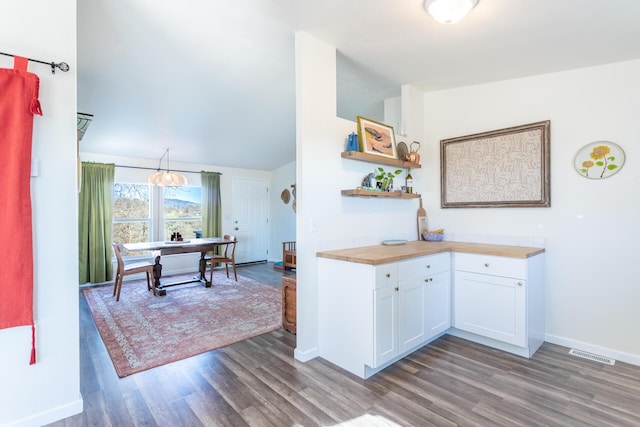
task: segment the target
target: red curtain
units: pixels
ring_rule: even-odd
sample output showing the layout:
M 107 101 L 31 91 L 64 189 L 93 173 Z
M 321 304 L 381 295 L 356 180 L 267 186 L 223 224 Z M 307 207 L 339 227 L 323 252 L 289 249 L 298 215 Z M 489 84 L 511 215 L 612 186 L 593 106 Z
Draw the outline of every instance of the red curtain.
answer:
M 15 57 L 14 69 L 0 69 L 0 250 L 3 260 L 0 270 L 0 329 L 21 326 L 32 326 L 32 339 L 31 364 L 35 364 L 35 330 L 33 318 L 33 263 L 32 218 L 30 184 L 33 119 L 34 114 L 42 114 L 38 99 L 39 79 L 37 75 L 27 72 L 27 58 Z

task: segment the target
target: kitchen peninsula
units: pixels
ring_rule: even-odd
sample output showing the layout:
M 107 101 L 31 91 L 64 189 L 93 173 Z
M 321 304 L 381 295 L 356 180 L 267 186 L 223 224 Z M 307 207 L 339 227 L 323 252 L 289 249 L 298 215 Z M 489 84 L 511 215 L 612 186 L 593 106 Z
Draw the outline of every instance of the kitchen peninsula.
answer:
M 544 340 L 544 271 L 545 267 L 544 248 L 458 242 L 434 242 L 414 241 L 394 246 L 380 245 L 318 252 L 319 299 L 319 355 L 362 378 L 367 378 L 442 335 L 447 333 L 525 357 L 531 357 Z

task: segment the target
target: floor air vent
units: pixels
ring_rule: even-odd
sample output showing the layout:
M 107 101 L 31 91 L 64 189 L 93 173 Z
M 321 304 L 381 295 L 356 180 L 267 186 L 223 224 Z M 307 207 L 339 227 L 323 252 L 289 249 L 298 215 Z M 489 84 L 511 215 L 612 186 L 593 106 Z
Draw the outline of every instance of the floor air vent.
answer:
M 579 350 L 571 349 L 569 352 L 569 354 L 582 358 L 598 362 L 609 365 L 615 365 L 615 360 L 607 357 Z

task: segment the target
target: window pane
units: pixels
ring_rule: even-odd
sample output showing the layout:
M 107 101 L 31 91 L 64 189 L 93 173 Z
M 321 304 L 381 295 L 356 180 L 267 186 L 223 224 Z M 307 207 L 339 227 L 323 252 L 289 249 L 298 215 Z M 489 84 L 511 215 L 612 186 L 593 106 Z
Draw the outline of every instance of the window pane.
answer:
M 146 219 L 150 218 L 150 208 L 149 185 L 145 184 L 115 183 L 113 189 L 113 215 L 114 219 Z
M 174 232 L 179 232 L 182 236 L 184 240 L 192 239 L 196 237 L 195 230 L 200 231 L 202 228 L 202 220 L 165 220 L 165 240 L 170 240 L 171 236 Z
M 149 241 L 149 221 L 133 221 L 121 222 L 117 221 L 113 223 L 112 234 L 114 242 L 128 243 L 141 242 L 145 242 Z
M 201 218 L 202 213 L 201 204 L 201 187 L 193 187 L 186 186 L 182 187 L 164 187 L 164 216 L 165 220 L 173 218 Z

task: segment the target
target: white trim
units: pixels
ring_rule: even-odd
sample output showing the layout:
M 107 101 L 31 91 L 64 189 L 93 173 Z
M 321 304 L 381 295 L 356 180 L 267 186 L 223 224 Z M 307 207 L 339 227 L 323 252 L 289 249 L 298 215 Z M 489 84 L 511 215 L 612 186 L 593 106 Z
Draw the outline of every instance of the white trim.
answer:
M 51 408 L 47 410 L 14 421 L 4 425 L 4 427 L 34 427 L 49 424 L 83 412 L 83 400 L 81 396 L 76 400 L 61 406 Z
M 299 361 L 304 362 L 306 362 L 313 359 L 317 357 L 319 357 L 319 350 L 317 346 L 313 348 L 305 351 L 299 350 L 297 347 L 294 351 L 294 358 Z
M 636 355 L 607 348 L 568 338 L 547 334 L 546 333 L 545 338 L 547 342 L 596 354 L 608 357 L 618 361 L 640 366 L 640 355 Z

